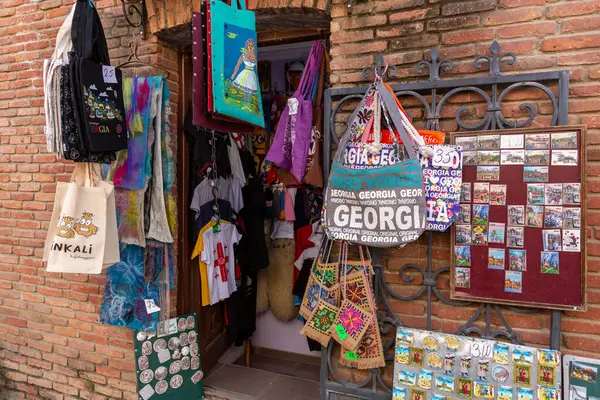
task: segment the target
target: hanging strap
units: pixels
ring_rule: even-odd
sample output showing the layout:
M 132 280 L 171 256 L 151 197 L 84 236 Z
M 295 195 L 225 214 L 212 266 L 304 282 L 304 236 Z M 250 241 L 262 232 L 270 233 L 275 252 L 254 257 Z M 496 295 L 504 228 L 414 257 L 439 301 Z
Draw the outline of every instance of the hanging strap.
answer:
M 367 291 L 367 295 L 371 300 L 370 302 L 371 306 L 371 310 L 374 316 L 376 315 L 375 312 L 375 299 L 371 290 L 371 280 L 369 276 L 368 269 L 363 253 L 363 246 L 359 244 L 359 253 L 364 267 L 363 270 L 365 277 L 365 286 Z M 368 247 L 367 250 L 368 252 Z
M 313 42 L 313 44 L 306 64 L 302 76 L 301 81 L 294 97 L 300 97 L 307 101 L 311 97 L 317 75 L 320 68 L 324 51 L 324 47 L 320 41 Z
M 326 238 L 323 245 L 321 247 L 319 254 L 315 260 L 313 266 L 318 265 L 318 260 L 320 259 L 324 265 L 327 264 L 330 256 L 333 245 L 333 241 L 331 241 Z M 322 294 L 325 275 L 325 270 L 323 270 L 322 276 L 319 285 L 319 293 L 317 299 L 317 301 L 322 298 Z M 321 257 L 327 253 L 325 260 Z

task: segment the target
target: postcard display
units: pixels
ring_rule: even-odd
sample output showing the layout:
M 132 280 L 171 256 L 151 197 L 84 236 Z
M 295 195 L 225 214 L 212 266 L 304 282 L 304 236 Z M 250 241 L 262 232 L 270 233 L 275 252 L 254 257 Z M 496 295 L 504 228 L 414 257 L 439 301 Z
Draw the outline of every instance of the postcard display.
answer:
M 433 400 L 468 399 L 472 398 L 506 400 L 559 400 L 561 383 L 560 352 L 462 336 L 458 336 L 422 330 L 408 329 L 400 327 L 397 332 L 396 341 L 393 395 L 393 400 Z
M 180 399 L 185 400 L 203 398 L 204 394 L 202 379 L 203 375 L 201 368 L 196 320 L 196 314 L 193 313 L 164 321 L 159 322 L 157 331 L 134 331 L 134 339 L 136 362 L 136 370 L 139 400 L 147 400 L 151 398 Z
M 459 215 L 452 231 L 452 245 L 455 253 L 452 259 L 451 299 L 476 300 L 516 305 L 525 305 L 557 309 L 578 310 L 585 309 L 585 252 L 580 251 L 585 247 L 584 215 L 585 190 L 581 182 L 586 160 L 583 156 L 585 128 L 572 127 L 525 129 L 487 132 L 453 133 L 451 141 L 463 147 L 463 182 Z
M 563 358 L 563 364 L 564 400 L 596 400 L 600 398 L 600 382 L 598 379 L 598 371 L 600 367 L 600 359 L 595 359 L 568 355 Z

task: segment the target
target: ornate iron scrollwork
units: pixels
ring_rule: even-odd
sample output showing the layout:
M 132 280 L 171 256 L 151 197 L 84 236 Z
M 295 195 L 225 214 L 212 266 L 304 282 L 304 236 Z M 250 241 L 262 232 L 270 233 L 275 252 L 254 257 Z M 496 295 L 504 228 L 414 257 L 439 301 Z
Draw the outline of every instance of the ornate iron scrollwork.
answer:
M 129 25 L 135 28 L 141 28 L 141 34 L 145 36 L 145 27 L 147 20 L 147 12 L 145 0 L 137 0 L 131 1 L 121 0 L 122 6 L 123 14 L 126 20 Z

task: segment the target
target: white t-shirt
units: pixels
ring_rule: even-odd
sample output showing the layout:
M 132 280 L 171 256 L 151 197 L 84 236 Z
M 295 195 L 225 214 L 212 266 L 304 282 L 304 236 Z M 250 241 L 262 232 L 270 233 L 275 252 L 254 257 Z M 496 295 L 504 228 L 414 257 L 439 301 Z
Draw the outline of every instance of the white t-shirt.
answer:
M 210 304 L 212 305 L 227 298 L 237 290 L 235 279 L 235 265 L 234 244 L 238 243 L 242 236 L 239 234 L 235 225 L 229 224 L 220 224 L 220 232 L 214 232 L 212 228 L 204 232 L 203 239 L 204 249 L 202 253 L 202 262 L 206 263 L 210 295 Z

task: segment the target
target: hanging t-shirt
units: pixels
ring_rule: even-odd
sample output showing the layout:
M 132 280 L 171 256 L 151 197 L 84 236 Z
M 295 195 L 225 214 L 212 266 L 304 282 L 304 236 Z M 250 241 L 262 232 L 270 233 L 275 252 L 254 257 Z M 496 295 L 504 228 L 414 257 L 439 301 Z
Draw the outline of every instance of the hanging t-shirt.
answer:
M 246 184 L 246 177 L 244 173 L 244 170 L 240 156 L 240 153 L 238 147 L 235 142 L 234 138 L 230 134 L 230 144 L 228 148 L 228 153 L 232 171 L 233 179 L 238 181 L 243 188 Z
M 216 181 L 217 194 L 217 198 L 227 200 L 231 205 L 234 211 L 237 213 L 243 208 L 244 204 L 241 184 L 236 179 L 228 179 L 218 178 Z M 214 200 L 211 183 L 211 179 L 204 179 L 194 190 L 192 201 L 190 207 L 191 210 L 196 211 L 198 218 L 200 210 L 200 207 L 209 202 Z
M 203 241 L 204 247 L 201 260 L 207 265 L 207 273 L 209 285 L 210 297 L 210 304 L 212 305 L 229 297 L 229 295 L 237 290 L 235 279 L 235 262 L 234 245 L 240 241 L 241 237 L 234 225 L 226 224 L 228 225 L 220 225 L 220 232 L 215 232 L 211 229 L 206 230 L 203 235 Z

